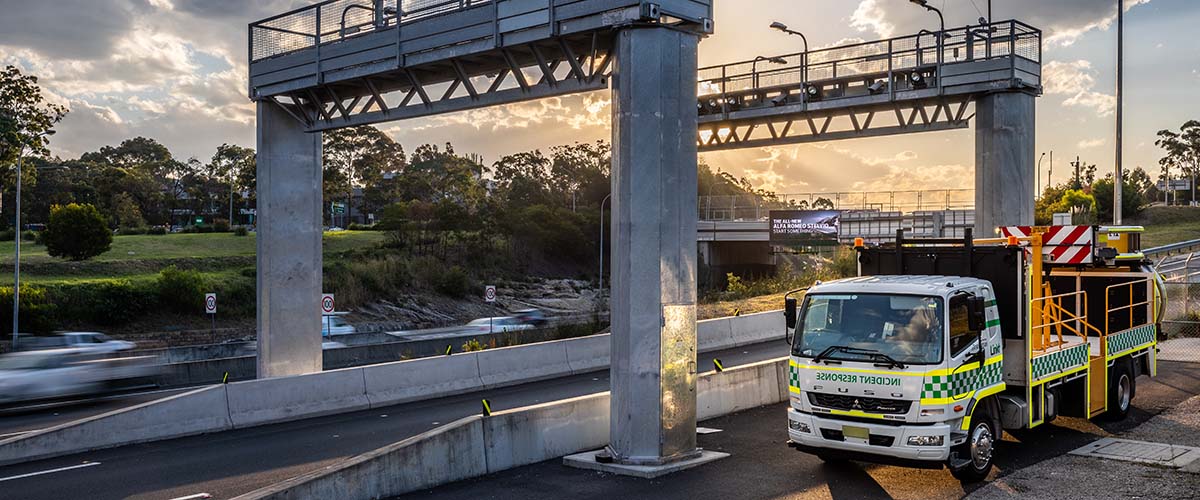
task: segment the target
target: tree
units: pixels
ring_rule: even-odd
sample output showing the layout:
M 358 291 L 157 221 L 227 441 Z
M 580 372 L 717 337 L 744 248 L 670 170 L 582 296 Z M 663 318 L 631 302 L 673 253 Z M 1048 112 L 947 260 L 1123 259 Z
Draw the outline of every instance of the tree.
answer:
M 818 197 L 812 204 L 812 210 L 832 210 L 836 208 L 833 202 L 827 198 L 822 197 Z
M 1195 180 L 1200 171 L 1200 121 L 1194 120 L 1189 120 L 1182 125 L 1179 133 L 1168 130 L 1160 130 L 1157 134 L 1158 138 L 1155 144 L 1164 150 L 1164 156 L 1158 161 L 1162 167 L 1160 178 L 1168 187 L 1171 179 L 1170 173 L 1173 166 L 1180 175 L 1178 178 L 1188 178 L 1192 180 L 1193 187 L 1190 198 L 1195 200 Z
M 347 221 L 353 208 L 353 188 L 377 183 L 386 172 L 395 172 L 404 170 L 404 153 L 403 148 L 383 132 L 372 126 L 360 126 L 340 129 L 326 133 L 323 140 L 323 159 L 325 171 L 325 191 L 328 203 L 343 195 L 347 208 Z
M 213 176 L 216 184 L 224 184 L 222 192 L 213 198 L 226 200 L 229 213 L 228 217 L 231 223 L 237 223 L 237 215 L 234 211 L 235 203 L 243 203 L 243 207 L 248 208 L 245 204 L 255 191 L 256 171 L 256 154 L 253 149 L 227 144 L 221 144 L 212 158 L 207 171 Z M 250 193 L 250 197 L 242 197 L 241 190 Z
M 77 261 L 85 260 L 109 251 L 112 241 L 112 235 L 104 218 L 93 205 L 85 205 L 73 204 L 52 207 L 48 224 L 43 236 L 49 255 Z
M 137 205 L 129 193 L 122 192 L 114 196 L 111 216 L 112 222 L 112 226 L 120 228 L 135 228 L 145 226 L 145 221 Z
M 68 111 L 65 107 L 45 102 L 36 77 L 24 75 L 15 66 L 7 66 L 0 74 L 0 169 L 0 183 L 5 186 L 15 185 L 15 167 L 19 158 L 28 151 L 31 156 L 42 157 L 49 155 L 47 136 L 54 133 L 54 125 L 61 121 Z M 36 168 L 22 170 L 22 182 L 32 185 L 36 180 Z
M 1098 207 L 1097 211 L 1100 222 L 1107 222 L 1113 219 L 1114 189 L 1113 175 L 1109 174 L 1104 179 L 1098 180 L 1091 185 L 1091 193 L 1095 200 Z M 1137 187 L 1129 178 L 1127 171 L 1123 181 L 1122 212 L 1125 217 L 1134 217 L 1142 211 L 1145 201 Z
M 1095 218 L 1097 209 L 1097 201 L 1095 197 L 1080 190 L 1066 189 L 1058 200 L 1047 209 L 1051 214 L 1056 213 L 1071 213 L 1073 217 L 1073 223 L 1078 224 L 1092 224 L 1096 222 Z

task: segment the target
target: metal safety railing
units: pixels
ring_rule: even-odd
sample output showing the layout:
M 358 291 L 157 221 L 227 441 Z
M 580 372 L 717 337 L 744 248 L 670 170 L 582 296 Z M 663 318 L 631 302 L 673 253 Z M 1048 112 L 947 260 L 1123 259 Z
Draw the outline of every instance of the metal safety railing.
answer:
M 1152 285 L 1152 278 L 1145 278 L 1107 286 L 1105 290 L 1105 306 L 1106 310 L 1105 323 L 1105 334 L 1112 334 L 1111 324 L 1115 313 L 1128 310 L 1128 322 L 1125 328 L 1130 328 L 1153 322 L 1153 315 L 1151 309 L 1154 299 L 1154 292 L 1147 289 L 1146 299 L 1135 303 L 1135 285 L 1141 285 L 1147 287 Z M 1125 306 L 1112 307 L 1113 291 L 1128 287 L 1128 295 Z M 1138 307 L 1145 307 L 1145 323 L 1135 324 L 1135 315 Z
M 401 23 L 492 3 L 492 0 L 328 0 L 268 18 L 250 24 L 249 49 L 249 58 L 252 63 L 273 57 L 318 47 L 318 61 L 320 45 L 342 40 L 346 38 L 396 26 Z
M 934 210 L 969 210 L 974 208 L 974 189 L 947 189 L 943 190 L 922 190 L 855 192 L 819 192 L 780 194 L 700 195 L 698 206 L 700 221 L 741 221 L 766 220 L 772 210 L 811 209 L 822 209 L 850 211 L 905 212 L 918 212 Z
M 936 85 L 940 88 L 941 67 L 948 64 L 1006 58 L 1015 66 L 1015 56 L 1040 64 L 1042 56 L 1041 31 L 1020 21 L 1011 20 L 952 29 L 941 32 L 923 31 L 917 34 L 876 41 L 813 50 L 701 68 L 699 72 L 699 96 L 703 98 L 721 96 L 758 89 L 791 86 L 856 77 L 886 77 L 888 82 L 894 82 L 896 76 L 922 69 L 932 69 Z M 888 84 L 888 92 L 896 92 L 894 85 Z
M 1049 285 L 1045 285 L 1043 292 L 1045 296 L 1037 298 L 1031 301 L 1031 307 L 1035 317 L 1040 319 L 1032 328 L 1032 350 L 1040 351 L 1066 344 L 1062 335 L 1065 330 L 1087 341 L 1089 329 L 1099 337 L 1103 337 L 1104 333 L 1088 321 L 1088 304 L 1086 292 L 1080 291 L 1066 293 L 1055 295 L 1049 295 Z M 1062 305 L 1063 299 L 1074 298 L 1082 314 L 1076 314 Z M 1057 343 L 1051 340 L 1057 336 Z

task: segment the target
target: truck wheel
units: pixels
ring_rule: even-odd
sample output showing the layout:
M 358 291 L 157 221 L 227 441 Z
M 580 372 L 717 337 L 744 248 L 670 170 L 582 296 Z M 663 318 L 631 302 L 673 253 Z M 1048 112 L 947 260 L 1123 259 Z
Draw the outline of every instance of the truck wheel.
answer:
M 1122 360 L 1115 365 L 1111 375 L 1108 396 L 1109 408 L 1106 414 L 1107 419 L 1118 421 L 1125 419 L 1128 415 L 1136 388 L 1136 383 L 1128 360 Z
M 951 472 L 954 477 L 964 483 L 972 483 L 985 480 L 992 468 L 994 449 L 999 437 L 996 420 L 991 414 L 988 406 L 981 404 L 972 419 L 967 441 L 951 450 L 959 457 L 968 461 L 965 465 L 957 468 L 951 467 Z

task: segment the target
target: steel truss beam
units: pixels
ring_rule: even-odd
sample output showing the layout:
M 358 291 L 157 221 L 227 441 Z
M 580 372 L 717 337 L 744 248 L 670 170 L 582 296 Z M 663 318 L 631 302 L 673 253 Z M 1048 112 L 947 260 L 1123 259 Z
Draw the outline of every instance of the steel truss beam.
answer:
M 745 120 L 715 121 L 700 125 L 697 138 L 699 150 L 703 152 L 762 147 L 903 134 L 968 128 L 973 115 L 966 115 L 974 96 L 956 96 L 920 100 L 900 101 L 884 105 L 838 108 Z
M 488 55 L 447 59 L 428 66 L 401 68 L 392 73 L 367 76 L 266 98 L 303 124 L 307 131 L 314 132 L 467 110 L 555 96 L 607 89 L 612 64 L 612 41 L 593 38 L 583 47 L 563 39 L 506 47 Z M 449 80 L 432 75 L 451 75 Z

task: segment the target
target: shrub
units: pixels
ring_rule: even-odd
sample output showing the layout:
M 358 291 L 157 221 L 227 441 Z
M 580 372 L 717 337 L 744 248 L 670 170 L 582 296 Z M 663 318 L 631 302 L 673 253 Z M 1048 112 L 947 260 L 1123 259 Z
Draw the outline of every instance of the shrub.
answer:
M 44 288 L 26 285 L 22 285 L 20 291 L 20 303 L 19 307 L 20 321 L 19 329 L 23 333 L 50 333 L 55 327 L 54 315 L 56 307 Z M 7 307 L 0 307 L 0 320 L 6 325 L 12 325 L 12 319 L 13 287 L 0 289 L 0 304 L 7 304 Z
M 37 232 L 30 230 L 26 230 L 22 232 L 22 241 L 35 242 L 37 241 Z
M 52 299 L 61 309 L 59 315 L 60 321 L 69 322 L 77 321 L 106 326 L 116 326 L 135 320 L 154 307 L 157 302 L 156 292 L 152 283 L 135 284 L 127 280 L 116 279 L 95 282 L 73 283 L 50 287 L 48 292 Z
M 150 229 L 143 227 L 123 227 L 118 230 L 120 235 L 142 235 L 146 234 Z
M 113 235 L 109 230 L 104 218 L 94 206 L 86 204 L 81 205 L 73 203 L 65 206 L 52 206 L 44 238 L 49 256 L 65 258 L 76 261 L 82 261 L 110 251 Z
M 231 228 L 230 225 L 230 221 L 226 219 L 215 219 L 212 224 L 212 228 L 214 232 L 229 232 Z
M 206 279 L 196 270 L 181 270 L 173 265 L 162 270 L 159 274 L 157 281 L 157 291 L 160 304 L 176 313 L 189 313 L 203 310 L 203 303 L 206 285 Z
M 371 231 L 376 229 L 375 225 L 360 224 L 356 223 L 351 223 L 347 229 L 351 231 Z
M 471 281 L 465 270 L 459 266 L 453 266 L 434 278 L 434 290 L 449 297 L 460 298 L 467 296 L 471 288 Z
M 166 235 L 168 232 L 166 226 L 153 226 L 147 230 L 147 234 L 152 235 Z
M 749 287 L 744 283 L 740 277 L 732 273 L 727 273 L 727 285 L 726 292 L 732 295 L 739 296 L 745 296 L 749 291 Z
M 15 238 L 15 231 L 12 229 L 5 229 L 0 231 L 0 241 L 13 241 Z
M 234 230 L 234 234 L 237 236 L 248 236 L 249 232 L 246 226 L 238 225 Z
M 476 339 L 471 339 L 462 345 L 462 352 L 473 352 L 482 351 L 488 348 L 482 344 Z
M 255 279 L 257 278 L 257 271 L 255 267 L 248 267 L 240 270 L 240 275 L 244 277 Z

